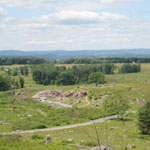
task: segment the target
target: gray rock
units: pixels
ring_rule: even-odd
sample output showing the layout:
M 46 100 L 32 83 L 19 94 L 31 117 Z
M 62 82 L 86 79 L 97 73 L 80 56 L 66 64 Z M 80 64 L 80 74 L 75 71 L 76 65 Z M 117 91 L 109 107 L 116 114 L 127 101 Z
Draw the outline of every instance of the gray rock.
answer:
M 135 148 L 137 147 L 133 144 L 129 144 L 128 143 L 127 148 Z
M 68 142 L 73 142 L 73 139 L 67 139 Z
M 113 130 L 115 128 L 111 127 L 110 126 L 109 130 Z
M 107 147 L 107 150 L 115 150 L 115 148 L 113 147 Z
M 12 90 L 11 93 L 13 95 L 15 95 L 15 90 Z
M 47 144 L 51 143 L 51 139 L 50 135 L 47 135 L 46 141 L 46 145 Z

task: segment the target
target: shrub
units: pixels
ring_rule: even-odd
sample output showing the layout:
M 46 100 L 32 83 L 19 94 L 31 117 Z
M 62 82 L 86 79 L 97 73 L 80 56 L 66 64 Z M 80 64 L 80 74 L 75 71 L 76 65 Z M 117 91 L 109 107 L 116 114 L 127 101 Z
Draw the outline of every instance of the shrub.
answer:
M 38 125 L 34 128 L 37 129 L 42 129 L 47 128 L 47 126 L 43 124 L 39 124 L 41 125 Z
M 142 134 L 146 134 L 150 135 L 150 102 L 146 102 L 139 110 L 138 117 L 138 121 L 139 129 L 141 130 Z
M 34 134 L 36 135 L 32 135 L 31 139 L 44 139 L 44 137 L 40 135 Z

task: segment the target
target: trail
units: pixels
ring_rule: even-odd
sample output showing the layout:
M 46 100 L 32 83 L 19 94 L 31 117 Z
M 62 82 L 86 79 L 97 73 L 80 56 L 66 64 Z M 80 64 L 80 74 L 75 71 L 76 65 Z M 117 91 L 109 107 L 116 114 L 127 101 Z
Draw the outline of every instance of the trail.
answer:
M 90 105 L 90 101 L 88 99 L 88 94 L 85 98 L 85 100 L 87 103 L 87 104 L 80 106 L 80 108 L 85 107 L 89 105 Z
M 72 128 L 85 126 L 90 125 L 92 125 L 94 123 L 98 123 L 103 122 L 107 120 L 114 119 L 112 118 L 116 118 L 119 116 L 117 115 L 112 115 L 114 116 L 110 116 L 98 119 L 93 121 L 88 121 L 90 122 L 76 124 L 64 126 L 56 127 L 49 128 L 43 129 L 25 130 L 27 131 L 18 131 L 10 132 L 0 133 L 0 135 L 10 135 L 19 134 L 34 133 L 38 132 L 53 131 L 65 129 L 69 129 Z
M 85 99 L 85 100 L 87 103 L 87 105 L 90 105 L 90 103 L 88 99 L 88 94 Z

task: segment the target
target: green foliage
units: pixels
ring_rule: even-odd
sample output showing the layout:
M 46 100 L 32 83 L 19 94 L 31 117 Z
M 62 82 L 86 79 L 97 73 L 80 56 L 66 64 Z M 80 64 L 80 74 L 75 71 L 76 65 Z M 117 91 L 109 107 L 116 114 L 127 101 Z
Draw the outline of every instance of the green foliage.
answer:
M 22 89 L 24 86 L 24 80 L 21 76 L 18 80 L 18 78 L 12 78 L 9 76 L 0 74 L 0 91 L 5 91 L 13 89 L 17 89 L 21 87 Z
M 138 118 L 138 124 L 140 129 L 143 134 L 147 134 L 150 135 L 150 102 L 149 101 L 147 102 L 139 109 Z
M 139 63 L 150 63 L 150 58 L 121 58 L 117 57 L 119 58 L 115 57 L 117 58 L 74 58 L 68 59 L 62 62 L 62 63 L 67 64 L 94 64 L 105 63 L 103 62 L 108 63 L 134 63 L 132 62 Z
M 33 135 L 32 135 L 31 139 L 44 139 L 44 137 L 40 135 L 35 134 Z
M 75 84 L 86 83 L 88 82 L 88 78 L 89 74 L 93 73 L 94 72 L 102 72 L 108 74 L 113 74 L 114 68 L 115 68 L 114 65 L 110 64 L 106 64 L 104 65 L 90 65 L 74 66 L 71 68 L 66 69 L 66 67 L 55 67 L 52 65 L 41 65 L 32 67 L 32 76 L 34 81 L 36 81 L 36 83 L 41 84 L 47 85 L 51 84 L 66 85 L 71 85 Z
M 22 77 L 19 78 L 20 83 L 20 87 L 23 88 L 24 88 L 24 78 Z
M 21 75 L 23 75 L 28 76 L 29 72 L 29 70 L 27 66 L 22 67 L 21 65 L 20 70 Z
M 69 71 L 64 71 L 63 73 L 62 71 L 58 77 L 58 82 L 57 83 L 61 85 L 71 85 L 75 84 L 75 79 L 73 73 Z
M 40 124 L 38 125 L 34 128 L 32 129 L 42 129 L 47 128 L 47 126 L 43 124 Z
M 45 63 L 47 62 L 43 59 L 39 58 L 0 58 L 0 65 L 6 65 L 21 64 L 40 64 Z
M 118 119 L 119 117 L 119 116 L 124 114 L 129 108 L 129 104 L 127 100 L 122 98 L 119 94 L 117 97 L 113 97 L 110 99 L 105 100 L 104 104 L 104 108 L 106 111 L 111 113 L 118 114 Z
M 87 147 L 94 147 L 98 146 L 98 143 L 94 141 L 86 141 L 79 143 Z
M 0 91 L 5 91 L 11 89 L 11 80 L 8 76 L 2 75 L 0 73 Z
M 125 64 L 121 66 L 120 73 L 133 73 L 140 72 L 141 71 L 141 67 L 140 64 Z
M 103 73 L 99 72 L 93 72 L 95 73 L 91 73 L 88 78 L 88 82 L 91 83 L 95 83 L 97 87 L 98 84 L 104 84 L 106 82 L 105 79 L 105 75 Z

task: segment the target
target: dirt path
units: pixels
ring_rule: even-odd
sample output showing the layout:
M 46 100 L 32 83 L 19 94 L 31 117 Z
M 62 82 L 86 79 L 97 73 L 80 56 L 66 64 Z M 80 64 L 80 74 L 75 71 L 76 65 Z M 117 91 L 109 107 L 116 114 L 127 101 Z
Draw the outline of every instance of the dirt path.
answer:
M 87 103 L 87 104 L 80 106 L 80 108 L 85 107 L 89 105 L 90 105 L 90 101 L 88 99 L 88 94 L 85 98 L 85 100 Z
M 117 116 L 119 115 L 112 115 L 114 116 L 110 116 L 98 119 L 97 120 L 91 121 L 84 123 L 69 125 L 65 126 L 55 127 L 43 129 L 38 129 L 23 131 L 17 131 L 5 133 L 0 133 L 0 135 L 8 135 L 19 134 L 34 133 L 38 132 L 51 131 L 59 130 L 66 129 L 70 129 L 71 128 L 84 126 L 91 125 L 94 123 L 92 122 L 96 123 L 105 122 L 103 121 L 109 120 L 115 118 L 119 117 Z
M 87 103 L 87 105 L 90 105 L 90 103 L 88 99 L 88 94 L 85 99 Z

